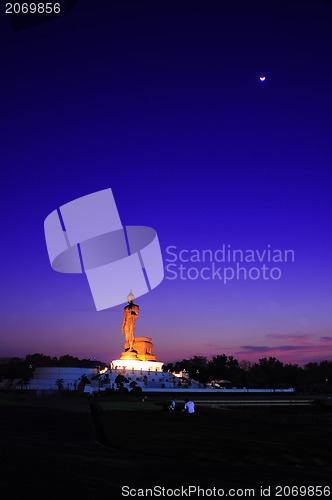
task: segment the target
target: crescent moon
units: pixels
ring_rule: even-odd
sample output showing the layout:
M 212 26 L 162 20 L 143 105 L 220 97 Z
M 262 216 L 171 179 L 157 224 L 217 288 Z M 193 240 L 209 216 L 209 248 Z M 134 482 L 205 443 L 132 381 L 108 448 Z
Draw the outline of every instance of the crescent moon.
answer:
M 264 76 L 260 76 L 259 80 L 260 78 L 260 81 L 264 82 L 262 81 L 265 81 L 266 77 Z

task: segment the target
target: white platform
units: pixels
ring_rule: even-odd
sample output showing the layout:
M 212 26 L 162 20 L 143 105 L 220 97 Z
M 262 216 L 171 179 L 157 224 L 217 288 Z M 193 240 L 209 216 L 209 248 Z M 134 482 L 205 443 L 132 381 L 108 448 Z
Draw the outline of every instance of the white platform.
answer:
M 162 372 L 162 367 L 164 363 L 161 362 L 151 361 L 132 360 L 128 359 L 118 359 L 111 362 L 111 369 L 115 370 L 116 369 L 120 371 L 122 370 L 131 371 L 156 372 Z
M 35 369 L 34 375 L 29 384 L 29 388 L 32 390 L 58 390 L 56 382 L 57 380 L 62 379 L 64 389 L 71 390 L 76 390 L 83 374 L 90 380 L 100 372 L 97 368 L 56 367 L 40 367 Z

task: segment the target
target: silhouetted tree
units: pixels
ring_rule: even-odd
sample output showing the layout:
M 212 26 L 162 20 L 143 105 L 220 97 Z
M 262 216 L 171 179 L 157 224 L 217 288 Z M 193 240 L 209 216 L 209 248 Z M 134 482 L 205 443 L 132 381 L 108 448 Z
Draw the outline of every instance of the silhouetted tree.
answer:
M 283 363 L 274 357 L 269 357 L 268 359 L 265 357 L 259 360 L 259 364 L 262 369 L 266 374 L 268 383 L 268 388 L 275 389 L 278 385 L 278 379 L 279 381 L 281 376 L 283 365 Z
M 174 364 L 172 363 L 167 363 L 165 366 L 165 364 L 162 366 L 163 372 L 168 372 L 168 371 L 172 372 L 176 369 L 174 369 Z
M 246 374 L 246 387 L 251 388 L 256 388 L 258 387 L 263 388 L 267 388 L 268 386 L 268 376 L 266 372 L 259 363 L 253 363 L 255 364 L 251 365 L 247 373 Z
M 79 358 L 71 356 L 72 355 L 67 354 L 60 356 L 60 357 L 58 361 L 58 366 L 61 367 L 79 367 L 80 363 L 80 362 Z
M 34 354 L 28 354 L 25 359 L 26 364 L 30 365 L 34 368 L 39 367 L 49 367 L 56 366 L 57 358 L 52 358 L 48 356 L 42 354 L 36 353 Z
M 213 357 L 212 359 L 209 363 L 209 373 L 211 380 L 217 380 L 226 379 L 227 377 L 227 356 L 224 354 Z
M 115 382 L 117 386 L 119 389 L 123 389 L 125 383 L 128 383 L 128 379 L 124 376 L 120 374 L 115 378 Z
M 64 389 L 64 384 L 63 386 L 64 381 L 61 377 L 60 379 L 57 379 L 55 383 L 57 386 L 59 391 L 63 391 Z

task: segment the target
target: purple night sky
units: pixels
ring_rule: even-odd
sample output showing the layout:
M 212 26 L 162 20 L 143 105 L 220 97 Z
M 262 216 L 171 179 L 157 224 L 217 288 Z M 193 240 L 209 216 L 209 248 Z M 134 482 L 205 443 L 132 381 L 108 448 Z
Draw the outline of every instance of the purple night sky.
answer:
M 1 60 L 1 133 L 2 221 L 1 324 L 0 357 L 40 352 L 52 356 L 66 354 L 109 362 L 121 354 L 124 340 L 121 331 L 123 305 L 96 313 L 85 275 L 58 274 L 50 268 L 43 227 L 45 217 L 59 206 L 81 196 L 111 187 L 123 225 L 145 225 L 156 229 L 166 264 L 168 246 L 175 246 L 179 250 L 217 250 L 228 244 L 233 249 L 293 249 L 295 262 L 265 264 L 282 269 L 281 279 L 233 280 L 225 284 L 221 279 L 166 279 L 150 293 L 137 299 L 141 314 L 136 324 L 136 336 L 152 336 L 157 360 L 168 362 L 196 355 L 213 356 L 221 353 L 253 361 L 265 356 L 276 356 L 282 361 L 303 364 L 309 361 L 332 360 L 331 282 L 332 78 L 332 2 L 326 0 L 225 2 L 219 0 L 175 1 L 82 0 L 62 17 L 36 27 L 13 33 L 5 13 L 0 14 Z M 207 263 L 182 263 L 201 270 Z M 261 267 L 258 262 L 245 265 Z

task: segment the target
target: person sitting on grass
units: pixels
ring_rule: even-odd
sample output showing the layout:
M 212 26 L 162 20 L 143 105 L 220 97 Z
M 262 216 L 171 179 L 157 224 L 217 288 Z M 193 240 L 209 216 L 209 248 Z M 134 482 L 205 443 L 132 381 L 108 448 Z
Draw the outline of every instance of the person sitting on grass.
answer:
M 172 412 L 175 411 L 175 402 L 176 401 L 172 400 L 167 403 L 167 407 L 168 411 Z
M 195 411 L 195 403 L 187 398 L 185 400 L 184 411 L 190 413 L 194 413 Z

